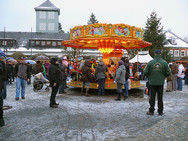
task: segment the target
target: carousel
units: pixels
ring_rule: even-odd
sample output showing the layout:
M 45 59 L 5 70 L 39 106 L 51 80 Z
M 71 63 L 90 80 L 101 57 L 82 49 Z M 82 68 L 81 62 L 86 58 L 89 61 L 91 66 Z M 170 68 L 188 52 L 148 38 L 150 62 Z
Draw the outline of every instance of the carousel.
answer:
M 98 23 L 94 24 L 81 26 L 76 26 L 70 30 L 71 38 L 71 40 L 63 41 L 62 44 L 67 47 L 70 47 L 77 48 L 77 50 L 82 49 L 97 49 L 101 52 L 103 61 L 108 67 L 107 78 L 105 82 L 105 89 L 116 89 L 116 83 L 113 83 L 113 77 L 115 74 L 116 70 L 118 66 L 118 62 L 121 58 L 123 54 L 123 50 L 127 50 L 128 53 L 130 49 L 137 49 L 147 47 L 152 45 L 151 43 L 144 41 L 143 40 L 143 31 L 141 28 L 124 24 L 107 24 Z M 67 85 L 75 87 L 80 87 L 81 89 L 82 83 L 80 80 L 81 73 L 78 69 L 78 68 L 73 71 L 77 71 L 77 76 L 76 74 L 77 79 L 74 79 L 70 82 Z M 144 86 L 137 80 L 136 76 L 131 76 L 129 82 L 129 89 L 141 87 Z M 90 88 L 93 89 L 97 89 L 98 85 L 97 81 L 94 81 L 90 83 Z M 92 68 L 92 72 L 94 75 L 95 70 L 96 69 Z M 110 60 L 111 61 L 115 62 L 114 63 L 109 65 Z

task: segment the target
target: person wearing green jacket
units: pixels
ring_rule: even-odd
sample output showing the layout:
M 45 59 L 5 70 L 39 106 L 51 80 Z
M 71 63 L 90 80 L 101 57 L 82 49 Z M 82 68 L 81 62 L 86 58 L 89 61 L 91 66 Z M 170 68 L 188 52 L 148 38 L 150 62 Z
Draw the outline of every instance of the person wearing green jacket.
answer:
M 150 106 L 149 110 L 146 114 L 150 115 L 154 115 L 155 105 L 155 101 L 156 93 L 158 94 L 157 99 L 158 97 L 158 113 L 159 115 L 163 115 L 163 89 L 165 78 L 169 76 L 171 73 L 170 69 L 167 62 L 161 58 L 161 51 L 159 50 L 155 50 L 155 54 L 154 59 L 150 61 L 144 71 L 144 75 L 148 77 L 149 81 L 149 84 L 151 89 L 151 93 L 149 101 Z
M 42 72 L 44 77 L 47 78 L 46 76 L 45 63 L 46 62 L 42 63 L 43 72 Z

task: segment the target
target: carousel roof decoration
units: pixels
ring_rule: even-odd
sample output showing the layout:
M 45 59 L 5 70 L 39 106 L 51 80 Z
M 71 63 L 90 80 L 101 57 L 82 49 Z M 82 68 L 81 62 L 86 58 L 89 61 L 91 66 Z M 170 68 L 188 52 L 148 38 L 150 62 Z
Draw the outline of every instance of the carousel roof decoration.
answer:
M 149 46 L 153 45 L 152 44 L 143 40 L 143 31 L 141 28 L 124 24 L 111 24 L 98 23 L 94 24 L 80 26 L 76 26 L 70 30 L 71 38 L 70 40 L 64 41 L 62 42 L 64 46 L 77 48 L 98 49 L 103 53 L 107 53 L 108 54 L 117 49 L 130 49 L 143 48 Z

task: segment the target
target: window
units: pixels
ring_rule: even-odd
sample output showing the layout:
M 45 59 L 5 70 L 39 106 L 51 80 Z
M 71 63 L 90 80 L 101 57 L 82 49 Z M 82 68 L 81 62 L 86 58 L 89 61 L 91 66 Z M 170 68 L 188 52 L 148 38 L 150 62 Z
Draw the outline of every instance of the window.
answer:
M 36 44 L 37 46 L 40 45 L 40 41 L 36 41 Z
M 7 41 L 7 44 L 8 46 L 12 46 L 13 42 L 11 41 Z
M 180 57 L 185 57 L 185 51 L 183 49 L 180 54 L 182 56 Z
M 41 41 L 41 45 L 44 46 L 46 45 L 45 41 Z
M 169 53 L 172 57 L 173 55 L 173 50 L 170 50 Z
M 7 41 L 3 41 L 3 45 L 7 45 Z
M 48 26 L 48 30 L 50 31 L 54 31 L 54 23 L 49 23 Z
M 48 12 L 48 19 L 54 19 L 55 15 L 55 13 L 53 12 Z
M 59 47 L 61 44 L 61 42 L 58 42 Z
M 47 41 L 47 45 L 51 45 L 51 41 Z
M 175 50 L 174 53 L 174 57 L 179 57 L 179 50 Z
M 35 45 L 35 41 L 31 41 L 31 46 L 34 46 Z
M 44 23 L 40 23 L 40 30 L 45 30 L 46 28 L 46 24 Z
M 52 46 L 56 46 L 56 42 L 54 40 L 52 43 Z
M 39 14 L 40 19 L 46 19 L 46 12 L 42 11 L 40 11 Z

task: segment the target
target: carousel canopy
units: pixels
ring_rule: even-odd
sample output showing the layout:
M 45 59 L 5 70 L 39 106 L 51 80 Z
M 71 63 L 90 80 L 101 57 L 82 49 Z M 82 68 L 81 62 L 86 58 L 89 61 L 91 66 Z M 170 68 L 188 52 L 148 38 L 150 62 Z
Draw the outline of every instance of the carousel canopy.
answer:
M 128 61 L 131 63 L 139 62 L 142 63 L 147 63 L 153 59 L 149 54 L 145 55 L 137 55 L 133 58 L 130 60 Z
M 103 53 L 109 53 L 116 49 L 129 49 L 142 48 L 153 45 L 151 43 L 144 41 L 143 40 L 143 31 L 142 29 L 137 27 L 124 24 L 103 24 L 98 23 L 94 24 L 81 26 L 76 26 L 70 30 L 71 38 L 71 40 L 65 41 L 62 42 L 64 46 L 70 47 L 81 48 L 98 49 Z

